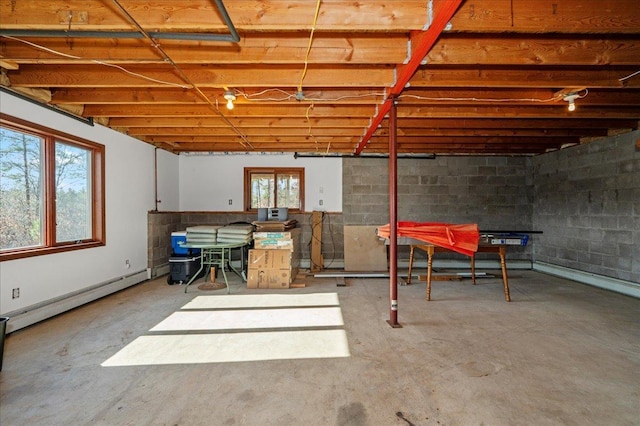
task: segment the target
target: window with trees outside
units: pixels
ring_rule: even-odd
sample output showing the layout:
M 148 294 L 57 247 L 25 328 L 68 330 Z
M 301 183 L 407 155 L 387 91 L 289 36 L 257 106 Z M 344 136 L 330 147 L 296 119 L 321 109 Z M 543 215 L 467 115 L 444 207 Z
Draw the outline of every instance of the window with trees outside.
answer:
M 99 246 L 105 244 L 104 185 L 104 146 L 1 114 L 0 119 L 0 260 L 5 260 L 76 249 Z
M 291 211 L 296 212 L 300 212 L 304 211 L 304 168 L 245 168 L 244 192 L 245 206 L 245 211 L 257 211 L 258 208 L 287 208 Z

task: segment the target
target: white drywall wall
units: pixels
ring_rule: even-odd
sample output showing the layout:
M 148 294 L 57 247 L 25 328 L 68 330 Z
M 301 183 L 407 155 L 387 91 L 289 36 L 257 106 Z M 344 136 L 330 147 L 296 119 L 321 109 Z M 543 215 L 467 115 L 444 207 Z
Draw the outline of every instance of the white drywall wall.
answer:
M 303 167 L 305 171 L 305 211 L 320 210 L 334 212 L 342 212 L 342 158 L 294 158 L 292 154 L 221 154 L 217 155 L 179 155 L 180 211 L 243 211 L 244 167 Z
M 160 149 L 156 149 L 158 177 L 157 182 L 158 199 L 157 208 L 158 211 L 179 211 L 179 156 Z
M 154 209 L 154 147 L 99 125 L 91 126 L 5 93 L 0 93 L 0 112 L 29 121 L 36 120 L 38 124 L 105 145 L 106 209 L 106 246 L 0 262 L 0 314 L 19 310 L 95 286 L 140 271 L 147 269 L 147 211 Z M 20 298 L 12 299 L 12 288 L 20 288 Z M 130 267 L 126 268 L 125 259 L 129 260 Z

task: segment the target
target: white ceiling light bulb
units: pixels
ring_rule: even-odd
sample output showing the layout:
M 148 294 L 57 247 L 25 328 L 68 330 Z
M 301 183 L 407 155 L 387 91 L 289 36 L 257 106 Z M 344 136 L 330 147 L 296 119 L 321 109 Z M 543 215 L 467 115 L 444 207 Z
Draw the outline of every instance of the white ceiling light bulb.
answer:
M 563 100 L 568 102 L 568 111 L 573 112 L 571 111 L 575 111 L 576 107 L 575 104 L 575 100 L 580 96 L 576 93 L 571 92 L 564 96 Z
M 227 101 L 226 107 L 228 108 L 226 109 L 232 110 L 234 107 L 233 101 L 237 100 L 235 94 L 231 91 L 226 91 L 224 95 L 224 97 Z

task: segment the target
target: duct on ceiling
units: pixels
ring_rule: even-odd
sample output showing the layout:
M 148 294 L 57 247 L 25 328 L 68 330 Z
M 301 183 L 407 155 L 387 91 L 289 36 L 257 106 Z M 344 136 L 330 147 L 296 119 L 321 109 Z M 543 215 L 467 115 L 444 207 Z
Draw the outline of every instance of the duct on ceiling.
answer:
M 13 30 L 7 29 L 0 29 L 0 36 L 27 37 L 53 37 L 86 38 L 105 38 L 138 39 L 146 37 L 142 33 L 135 31 L 92 31 L 70 30 L 43 30 L 17 29 Z M 222 18 L 229 31 L 229 34 L 213 33 L 194 33 L 172 32 L 147 32 L 153 39 L 165 39 L 199 41 L 214 41 L 239 42 L 240 38 L 233 23 L 230 18 L 222 0 L 214 0 L 216 7 L 222 16 Z

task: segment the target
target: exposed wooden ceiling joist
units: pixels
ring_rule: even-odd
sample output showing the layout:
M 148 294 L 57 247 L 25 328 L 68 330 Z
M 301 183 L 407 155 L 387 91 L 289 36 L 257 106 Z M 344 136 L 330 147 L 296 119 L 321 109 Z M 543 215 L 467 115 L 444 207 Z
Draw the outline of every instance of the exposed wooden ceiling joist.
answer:
M 304 0 L 233 0 L 224 4 L 241 38 L 239 43 L 184 40 L 157 40 L 171 64 L 149 40 L 120 38 L 0 37 L 0 64 L 12 89 L 52 94 L 39 100 L 83 112 L 84 116 L 104 119 L 113 128 L 170 151 L 307 151 L 353 153 L 404 71 L 420 31 L 426 30 L 447 0 L 411 0 L 355 2 L 344 0 L 323 0 L 310 48 L 307 55 L 316 2 Z M 467 0 L 462 3 L 397 98 L 398 153 L 485 154 L 533 155 L 625 129 L 637 129 L 640 113 L 640 11 L 636 0 L 618 0 L 604 4 L 601 0 Z M 136 31 L 135 27 L 111 2 L 99 0 L 0 0 L 0 31 L 21 29 L 64 31 Z M 172 0 L 118 0 L 125 10 L 147 32 L 224 32 L 225 25 L 212 0 L 192 0 L 183 3 Z M 373 131 L 365 152 L 386 152 L 388 120 L 384 117 Z M 579 91 L 575 112 L 567 112 L 564 94 Z M 235 110 L 224 109 L 224 92 L 231 89 L 236 95 Z

